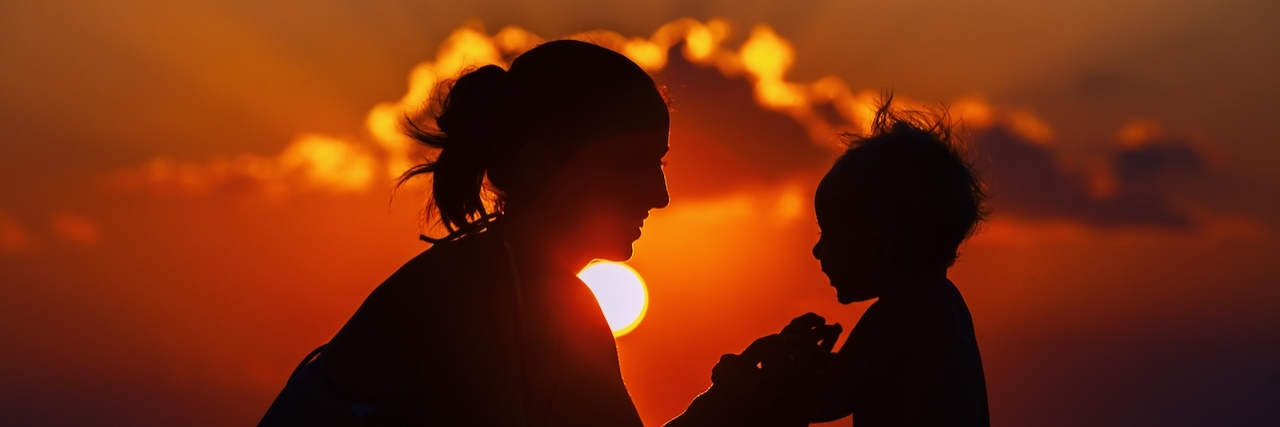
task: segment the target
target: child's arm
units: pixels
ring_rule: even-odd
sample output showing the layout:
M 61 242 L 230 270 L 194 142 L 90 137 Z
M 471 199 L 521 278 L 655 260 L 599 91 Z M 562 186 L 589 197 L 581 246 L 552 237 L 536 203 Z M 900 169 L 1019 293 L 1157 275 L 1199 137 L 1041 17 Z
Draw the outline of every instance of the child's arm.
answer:
M 850 332 L 848 338 L 838 353 L 832 355 L 831 359 L 822 369 L 812 371 L 798 386 L 792 399 L 808 405 L 806 416 L 811 423 L 834 421 L 851 415 L 869 388 L 876 387 L 870 383 L 878 381 L 873 366 L 885 346 L 879 325 L 883 321 L 884 313 L 873 304 Z
M 666 423 L 665 427 L 741 426 L 754 424 L 758 420 L 766 402 L 770 400 L 772 382 L 758 365 L 785 350 L 785 339 L 778 334 L 759 338 L 740 354 L 724 354 L 712 371 L 712 386 L 695 398 L 684 413 Z

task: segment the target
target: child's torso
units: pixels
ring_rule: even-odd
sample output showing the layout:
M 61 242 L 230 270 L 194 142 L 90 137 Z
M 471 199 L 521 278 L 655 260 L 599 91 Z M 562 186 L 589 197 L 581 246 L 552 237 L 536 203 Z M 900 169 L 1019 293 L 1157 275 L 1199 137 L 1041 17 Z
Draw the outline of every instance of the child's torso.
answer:
M 844 389 L 846 402 L 860 427 L 888 425 L 941 425 L 960 426 L 989 425 L 985 381 L 971 316 L 957 289 L 948 281 L 899 291 L 872 304 L 852 331 L 837 360 L 842 367 L 840 373 L 849 384 Z

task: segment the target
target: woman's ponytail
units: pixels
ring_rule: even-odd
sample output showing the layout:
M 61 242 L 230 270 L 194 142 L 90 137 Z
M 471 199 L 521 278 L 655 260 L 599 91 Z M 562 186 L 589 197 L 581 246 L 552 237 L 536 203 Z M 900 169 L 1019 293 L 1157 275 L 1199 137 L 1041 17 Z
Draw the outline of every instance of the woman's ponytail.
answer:
M 495 65 L 487 65 L 464 74 L 455 80 L 441 86 L 449 86 L 443 97 L 436 100 L 430 114 L 434 119 L 434 126 L 424 127 L 412 120 L 406 120 L 405 126 L 407 135 L 420 143 L 440 150 L 436 158 L 406 171 L 399 179 L 400 185 L 419 175 L 432 174 L 431 204 L 445 228 L 450 231 L 470 229 L 476 220 L 489 214 L 482 198 L 490 154 L 496 136 L 491 132 L 497 121 L 494 117 L 494 100 L 505 86 L 507 70 Z
M 400 179 L 401 184 L 419 175 L 433 175 L 428 215 L 436 216 L 450 235 L 427 241 L 452 240 L 483 229 L 491 218 L 528 206 L 540 191 L 536 177 L 525 176 L 526 148 L 536 145 L 546 170 L 556 170 L 580 147 L 601 137 L 670 125 L 667 106 L 649 74 L 625 56 L 597 45 L 574 40 L 559 40 L 541 44 L 513 59 L 508 71 L 494 64 L 467 71 L 455 80 L 444 84 L 422 120 L 405 120 L 406 135 L 427 146 L 439 150 L 437 157 L 407 171 Z

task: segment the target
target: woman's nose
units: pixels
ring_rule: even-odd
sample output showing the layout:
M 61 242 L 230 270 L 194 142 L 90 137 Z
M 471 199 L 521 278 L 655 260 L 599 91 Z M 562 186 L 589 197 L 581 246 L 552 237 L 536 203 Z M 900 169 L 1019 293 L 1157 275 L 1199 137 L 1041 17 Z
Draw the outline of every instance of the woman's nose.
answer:
M 667 207 L 670 202 L 670 197 L 664 172 L 659 171 L 657 178 L 654 182 L 654 198 L 652 204 L 652 209 L 661 209 Z
M 664 182 L 664 184 L 660 192 L 660 196 L 657 203 L 655 204 L 654 209 L 661 209 L 667 207 L 670 203 L 670 198 L 669 193 Z

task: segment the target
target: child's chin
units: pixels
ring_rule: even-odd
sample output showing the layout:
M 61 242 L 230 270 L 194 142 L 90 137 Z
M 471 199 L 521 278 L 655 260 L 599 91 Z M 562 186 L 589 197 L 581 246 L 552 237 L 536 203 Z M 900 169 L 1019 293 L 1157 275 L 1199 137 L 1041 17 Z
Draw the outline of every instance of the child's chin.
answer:
M 875 295 L 868 292 L 864 292 L 860 290 L 850 289 L 836 286 L 838 302 L 842 304 L 850 304 L 856 302 L 866 301 L 875 297 Z

